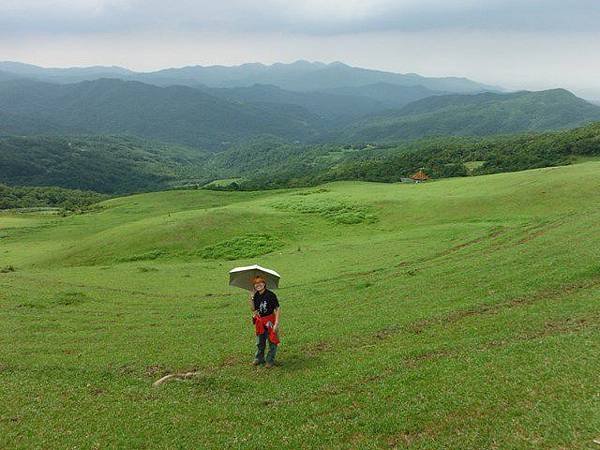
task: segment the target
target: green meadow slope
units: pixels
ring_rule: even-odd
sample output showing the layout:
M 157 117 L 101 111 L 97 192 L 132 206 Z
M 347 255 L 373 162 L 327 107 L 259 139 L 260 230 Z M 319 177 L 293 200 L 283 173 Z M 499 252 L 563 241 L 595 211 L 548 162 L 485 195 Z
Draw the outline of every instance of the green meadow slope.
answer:
M 600 228 L 600 161 L 571 166 L 438 181 L 420 185 L 338 182 L 308 189 L 247 192 L 173 191 L 110 199 L 89 213 L 69 216 L 0 213 L 0 448 L 405 448 L 590 448 L 600 435 Z M 256 262 L 281 272 L 282 342 L 278 357 L 281 365 L 270 370 L 250 366 L 255 341 L 244 292 L 226 286 L 228 269 Z M 194 377 L 153 387 L 152 383 L 167 373 L 197 371 Z

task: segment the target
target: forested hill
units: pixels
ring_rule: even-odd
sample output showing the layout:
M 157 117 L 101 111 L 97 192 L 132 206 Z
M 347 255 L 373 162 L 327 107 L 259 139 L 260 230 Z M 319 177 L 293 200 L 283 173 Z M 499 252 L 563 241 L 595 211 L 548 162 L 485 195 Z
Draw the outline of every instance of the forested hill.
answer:
M 0 82 L 0 133 L 25 135 L 48 134 L 127 134 L 212 150 L 224 149 L 228 144 L 261 135 L 270 134 L 293 140 L 307 140 L 317 135 L 323 121 L 316 115 L 299 106 L 273 103 L 266 104 L 234 102 L 210 95 L 197 89 L 182 86 L 160 87 L 142 83 L 110 79 L 103 79 L 63 85 L 21 79 Z
M 368 117 L 351 124 L 338 134 L 337 139 L 344 142 L 369 141 L 396 141 L 406 139 L 414 139 L 429 136 L 468 135 L 477 136 L 514 133 L 529 131 L 542 131 L 576 127 L 594 121 L 600 120 L 600 107 L 577 97 L 568 91 L 561 89 L 531 92 L 527 91 L 507 94 L 487 93 L 472 95 L 445 95 L 428 97 L 411 103 L 398 110 Z
M 279 108 L 283 105 L 293 105 L 303 108 L 312 113 L 317 115 L 323 120 L 322 127 L 334 127 L 338 125 L 344 125 L 364 116 L 382 112 L 389 108 L 386 103 L 364 96 L 317 92 L 298 92 L 285 90 L 273 85 L 258 85 L 232 88 L 200 88 L 205 92 L 211 95 L 225 99 L 229 101 L 261 105 L 266 109 L 270 105 Z M 408 103 L 408 101 L 395 103 L 400 107 Z
M 434 178 L 476 175 L 515 171 L 570 164 L 583 159 L 600 157 L 600 121 L 580 128 L 553 132 L 477 137 L 441 137 L 377 145 L 336 146 L 331 144 L 319 146 L 293 146 L 271 142 L 261 142 L 213 155 L 206 163 L 213 173 L 229 177 L 240 177 L 231 188 L 238 189 L 256 189 L 313 185 L 336 180 L 359 180 L 385 182 L 397 182 L 421 169 Z
M 386 83 L 377 83 L 363 86 L 337 88 L 307 92 L 299 92 L 282 89 L 274 85 L 265 85 L 257 84 L 245 87 L 225 88 L 202 88 L 206 93 L 233 101 L 265 104 L 269 103 L 290 104 L 300 106 L 328 121 L 328 126 L 344 125 L 362 117 L 385 112 L 390 109 L 398 109 L 414 101 L 426 98 L 431 96 L 444 94 L 444 92 L 430 90 L 421 86 L 402 86 Z
M 340 89 L 329 92 L 298 93 L 271 86 L 257 85 L 245 88 L 220 89 L 194 88 L 182 86 L 160 87 L 139 82 L 105 79 L 69 84 L 56 84 L 24 79 L 6 79 L 0 82 L 0 135 L 81 135 L 124 134 L 218 152 L 268 134 L 292 143 L 331 142 L 345 143 L 398 141 L 436 135 L 487 135 L 531 131 L 540 131 L 573 127 L 595 120 L 600 120 L 600 108 L 585 101 L 564 90 L 499 94 L 495 93 L 439 95 L 424 88 L 407 89 L 383 84 L 367 86 L 359 89 Z M 430 94 L 399 109 L 384 112 L 391 104 L 402 105 L 412 98 Z
M 72 189 L 90 190 L 105 193 L 127 193 L 143 191 L 165 189 L 171 186 L 173 182 L 186 179 L 191 173 L 195 177 L 202 173 L 202 167 L 208 155 L 188 148 L 146 141 L 130 137 L 104 136 L 90 136 L 88 137 L 0 137 L 0 183 L 28 186 L 54 186 Z
M 311 145 L 291 144 L 276 138 L 262 138 L 240 144 L 220 153 L 203 153 L 193 149 L 140 140 L 136 138 L 108 136 L 84 137 L 0 137 L 0 182 L 11 185 L 52 186 L 89 190 L 111 194 L 166 189 L 178 186 L 201 186 L 213 180 L 236 178 L 235 182 L 220 184 L 224 189 L 257 189 L 311 185 L 333 180 L 361 180 L 395 182 L 421 168 L 434 178 L 512 171 L 567 164 L 580 157 L 600 157 L 600 122 L 581 128 L 558 132 L 502 136 L 429 138 L 416 141 L 375 146 Z

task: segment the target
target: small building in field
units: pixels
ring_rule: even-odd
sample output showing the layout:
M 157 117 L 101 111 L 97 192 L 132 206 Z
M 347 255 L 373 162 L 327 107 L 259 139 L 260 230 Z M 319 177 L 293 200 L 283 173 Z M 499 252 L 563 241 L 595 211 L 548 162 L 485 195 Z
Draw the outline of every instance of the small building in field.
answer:
M 430 177 L 422 170 L 420 170 L 410 177 L 414 182 L 419 183 L 429 180 L 430 180 Z

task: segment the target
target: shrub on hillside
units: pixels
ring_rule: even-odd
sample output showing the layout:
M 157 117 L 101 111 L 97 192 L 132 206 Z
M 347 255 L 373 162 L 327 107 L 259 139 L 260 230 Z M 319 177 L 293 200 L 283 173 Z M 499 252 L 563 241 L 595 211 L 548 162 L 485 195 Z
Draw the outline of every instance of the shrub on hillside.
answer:
M 335 223 L 342 224 L 347 224 L 370 223 L 376 221 L 376 216 L 368 211 L 368 209 L 362 206 L 349 204 L 328 198 L 317 198 L 306 197 L 283 200 L 270 204 L 274 208 L 286 211 L 294 211 L 306 214 L 317 214 Z
M 283 242 L 274 236 L 267 234 L 249 234 L 244 236 L 240 236 L 205 247 L 198 252 L 200 256 L 207 259 L 221 259 L 232 260 L 253 257 L 266 254 L 284 246 Z

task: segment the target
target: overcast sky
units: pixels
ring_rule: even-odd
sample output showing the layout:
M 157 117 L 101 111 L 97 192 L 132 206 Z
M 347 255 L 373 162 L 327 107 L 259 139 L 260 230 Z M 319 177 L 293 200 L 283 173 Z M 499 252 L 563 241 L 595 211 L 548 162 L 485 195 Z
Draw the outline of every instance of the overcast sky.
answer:
M 497 84 L 511 89 L 565 87 L 587 97 L 600 98 L 600 0 L 261 0 L 0 0 L 0 60 L 14 60 L 46 66 L 119 65 L 136 70 L 148 70 L 189 65 L 291 62 L 298 59 L 345 62 L 351 65 L 401 72 L 414 72 L 429 76 L 464 76 L 490 84 Z

